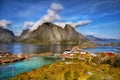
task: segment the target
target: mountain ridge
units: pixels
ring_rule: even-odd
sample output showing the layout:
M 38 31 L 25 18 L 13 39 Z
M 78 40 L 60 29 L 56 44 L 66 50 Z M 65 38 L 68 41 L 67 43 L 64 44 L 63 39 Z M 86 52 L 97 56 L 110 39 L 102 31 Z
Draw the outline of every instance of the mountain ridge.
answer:
M 111 43 L 120 43 L 120 39 L 108 38 L 103 38 L 97 37 L 93 35 L 86 35 L 86 39 L 87 38 L 93 41 L 93 42 L 102 43 L 100 42 Z
M 27 43 L 32 43 L 47 44 L 80 44 L 86 46 L 84 45 L 90 44 L 88 45 L 93 45 L 93 42 L 88 39 L 83 35 L 75 30 L 71 25 L 67 24 L 66 24 L 64 28 L 61 27 L 55 24 L 54 24 L 47 22 L 45 23 L 44 23 L 37 28 L 37 29 L 27 33 L 28 34 L 22 34 L 20 42 L 21 41 Z

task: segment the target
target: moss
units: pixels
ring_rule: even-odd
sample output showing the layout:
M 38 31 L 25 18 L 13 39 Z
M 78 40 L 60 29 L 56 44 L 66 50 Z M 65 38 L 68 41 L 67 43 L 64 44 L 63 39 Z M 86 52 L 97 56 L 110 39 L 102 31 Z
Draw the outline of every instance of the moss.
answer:
M 92 76 L 88 77 L 88 79 L 86 80 L 102 80 L 101 77 L 103 77 L 99 74 L 93 74 Z
M 71 78 L 71 74 L 70 70 L 68 71 L 66 71 L 64 75 L 65 80 L 73 80 Z
M 76 71 L 75 70 L 73 76 L 74 74 L 74 80 L 78 80 L 76 79 L 79 78 L 79 73 Z
M 76 59 L 67 59 L 69 60 L 65 60 L 63 61 L 57 62 L 47 65 L 41 67 L 30 72 L 21 74 L 16 76 L 16 77 L 12 79 L 15 80 L 26 80 L 24 79 L 33 80 L 103 80 L 103 78 L 109 80 L 119 80 L 120 72 L 119 74 L 120 68 L 115 68 L 110 66 L 112 65 L 106 64 L 94 65 L 95 63 L 94 64 L 90 63 L 89 64 Z M 88 74 L 88 72 L 91 72 L 91 74 Z M 71 64 L 66 64 L 66 62 L 69 63 Z

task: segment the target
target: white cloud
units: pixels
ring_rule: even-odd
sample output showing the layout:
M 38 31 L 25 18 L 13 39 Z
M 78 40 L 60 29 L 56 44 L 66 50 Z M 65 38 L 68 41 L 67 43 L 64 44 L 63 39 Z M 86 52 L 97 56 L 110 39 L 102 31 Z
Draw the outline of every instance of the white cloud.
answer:
M 35 22 L 30 21 L 28 22 L 24 22 L 23 27 L 23 29 L 31 28 L 35 23 Z
M 57 3 L 54 3 L 49 7 L 53 10 L 58 11 L 64 8 L 63 7 L 62 5 Z
M 95 32 L 91 32 L 87 35 L 97 35 L 97 33 Z
M 67 24 L 69 24 L 75 28 L 77 27 L 86 25 L 92 22 L 92 20 L 83 20 L 85 21 L 72 22 L 55 22 L 55 24 L 60 26 L 63 27 Z
M 0 27 L 5 28 L 5 29 L 10 27 L 11 25 L 11 21 L 7 20 L 0 20 Z
M 60 26 L 63 27 L 67 24 L 69 24 L 75 28 L 76 27 L 83 26 L 88 24 L 92 22 L 92 20 L 87 20 L 75 22 L 67 21 L 69 22 L 56 22 L 56 21 L 61 19 L 61 18 L 58 13 L 59 13 L 59 11 L 63 9 L 63 6 L 62 5 L 57 3 L 53 3 L 53 5 L 52 3 L 50 7 L 47 11 L 47 14 L 45 15 L 33 25 L 34 26 L 30 28 L 31 31 L 37 29 L 39 25 L 43 24 L 45 22 L 54 22 L 55 20 L 55 24 Z
M 50 8 L 47 10 L 47 14 L 43 16 L 40 20 L 37 21 L 31 29 L 31 31 L 37 29 L 39 25 L 40 25 L 45 22 L 52 22 L 56 20 L 60 20 L 60 16 L 58 15 L 59 11 L 63 9 L 63 6 L 62 5 L 57 3 L 52 3 L 54 4 L 51 4 Z

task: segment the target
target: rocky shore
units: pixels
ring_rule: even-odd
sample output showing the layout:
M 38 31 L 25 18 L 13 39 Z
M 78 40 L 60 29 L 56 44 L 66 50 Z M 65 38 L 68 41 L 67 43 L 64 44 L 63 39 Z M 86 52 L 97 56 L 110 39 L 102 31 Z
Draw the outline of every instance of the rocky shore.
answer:
M 15 54 L 8 52 L 0 52 L 0 65 L 3 64 L 7 63 L 11 63 L 20 61 L 25 60 L 29 60 L 30 57 L 39 56 L 48 56 L 52 55 L 52 52 L 47 52 L 36 54 L 31 53 L 27 54 L 29 53 L 23 54 Z
M 25 54 L 13 54 L 9 52 L 0 52 L 0 64 L 11 63 L 19 61 L 24 60 L 29 58 L 29 56 Z

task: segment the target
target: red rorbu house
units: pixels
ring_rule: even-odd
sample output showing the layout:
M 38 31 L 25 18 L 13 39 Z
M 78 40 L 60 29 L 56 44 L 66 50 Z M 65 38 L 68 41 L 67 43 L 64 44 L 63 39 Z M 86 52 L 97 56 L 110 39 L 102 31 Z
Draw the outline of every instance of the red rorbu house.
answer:
M 113 52 L 106 52 L 106 56 L 111 57 L 115 55 L 115 53 Z

